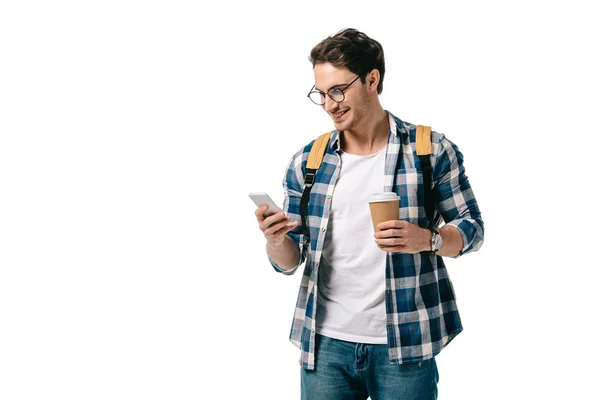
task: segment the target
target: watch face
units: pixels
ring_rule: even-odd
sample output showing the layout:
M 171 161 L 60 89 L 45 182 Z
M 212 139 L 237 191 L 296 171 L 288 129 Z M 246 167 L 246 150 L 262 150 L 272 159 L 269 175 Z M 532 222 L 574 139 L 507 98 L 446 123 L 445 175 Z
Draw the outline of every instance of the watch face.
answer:
M 441 248 L 442 244 L 442 238 L 440 234 L 435 234 L 434 243 L 435 247 L 435 251 L 437 251 Z

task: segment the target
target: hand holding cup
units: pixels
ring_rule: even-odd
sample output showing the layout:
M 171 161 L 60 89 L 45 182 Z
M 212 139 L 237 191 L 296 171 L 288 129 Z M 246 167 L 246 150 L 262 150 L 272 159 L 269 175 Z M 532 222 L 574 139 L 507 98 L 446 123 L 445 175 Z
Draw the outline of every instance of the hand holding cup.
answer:
M 393 192 L 374 193 L 369 203 L 375 232 L 374 237 L 379 248 L 386 252 L 399 252 L 412 254 L 427 250 L 429 245 L 430 233 L 429 231 L 409 222 L 399 220 L 399 196 Z

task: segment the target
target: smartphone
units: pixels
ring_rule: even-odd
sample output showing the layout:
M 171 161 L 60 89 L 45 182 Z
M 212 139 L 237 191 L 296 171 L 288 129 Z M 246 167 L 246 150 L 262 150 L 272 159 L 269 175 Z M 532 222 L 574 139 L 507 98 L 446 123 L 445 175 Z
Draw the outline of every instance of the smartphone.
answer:
M 249 192 L 249 197 L 253 200 L 257 207 L 264 205 L 268 205 L 268 208 L 264 215 L 266 217 L 270 216 L 279 212 L 282 212 L 282 209 L 276 205 L 274 201 L 270 197 L 267 193 L 263 192 Z

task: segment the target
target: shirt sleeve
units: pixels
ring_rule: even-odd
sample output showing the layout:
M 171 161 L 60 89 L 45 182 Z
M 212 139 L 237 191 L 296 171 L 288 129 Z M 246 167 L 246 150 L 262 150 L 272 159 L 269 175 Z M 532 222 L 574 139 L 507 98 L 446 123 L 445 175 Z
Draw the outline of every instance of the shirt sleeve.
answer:
M 286 170 L 283 181 L 284 198 L 283 211 L 295 221 L 298 223 L 297 227 L 293 230 L 287 233 L 287 234 L 294 242 L 299 250 L 300 255 L 298 264 L 292 270 L 285 270 L 281 268 L 269 258 L 270 263 L 276 271 L 288 275 L 294 274 L 299 266 L 305 262 L 307 254 L 307 246 L 304 246 L 303 239 L 300 211 L 300 201 L 302 196 L 304 180 L 302 171 L 303 151 L 300 151 L 291 158 Z
M 484 239 L 484 225 L 478 205 L 464 168 L 463 161 L 463 156 L 458 147 L 442 134 L 438 147 L 438 151 L 433 169 L 434 186 L 433 191 L 436 204 L 441 215 L 446 224 L 454 226 L 461 234 L 463 241 L 463 247 L 457 257 L 467 253 L 477 251 L 482 246 Z

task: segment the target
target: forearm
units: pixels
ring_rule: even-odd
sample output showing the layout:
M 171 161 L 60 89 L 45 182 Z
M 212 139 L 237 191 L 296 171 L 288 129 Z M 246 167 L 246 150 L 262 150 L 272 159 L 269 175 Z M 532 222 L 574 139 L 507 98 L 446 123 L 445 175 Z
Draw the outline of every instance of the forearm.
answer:
M 484 229 L 483 222 L 477 202 L 464 168 L 462 155 L 456 146 L 446 138 L 442 138 L 433 173 L 434 185 L 434 200 L 445 224 L 442 230 L 443 245 L 439 255 L 454 257 L 462 256 L 471 252 L 477 251 L 482 245 L 484 238 Z
M 294 242 L 289 236 L 285 235 L 282 244 L 274 245 L 267 242 L 266 248 L 268 256 L 278 267 L 287 271 L 294 269 L 298 265 L 300 257 L 299 249 Z

